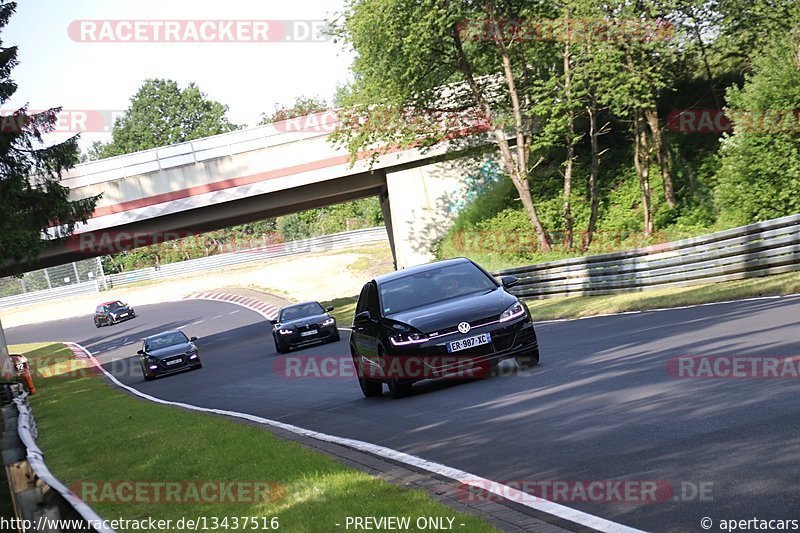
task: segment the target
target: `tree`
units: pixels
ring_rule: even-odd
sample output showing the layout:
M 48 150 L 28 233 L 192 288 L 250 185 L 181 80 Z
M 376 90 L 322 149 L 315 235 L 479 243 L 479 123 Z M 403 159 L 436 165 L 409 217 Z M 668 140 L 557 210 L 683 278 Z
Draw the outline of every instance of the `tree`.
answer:
M 58 144 L 46 145 L 45 136 L 54 130 L 60 107 L 37 113 L 28 114 L 26 105 L 11 115 L 3 117 L 0 132 L 0 213 L 0 250 L 4 261 L 19 263 L 31 263 L 48 243 L 42 238 L 45 231 L 56 237 L 65 237 L 72 233 L 77 225 L 90 218 L 99 196 L 76 200 L 69 200 L 69 189 L 59 183 L 62 174 L 77 163 L 79 151 L 76 136 Z M 11 77 L 11 72 L 17 64 L 17 46 L 5 47 L 0 40 L 0 106 L 8 101 L 18 89 Z M 0 30 L 5 27 L 16 8 L 16 3 L 0 0 Z
M 190 83 L 185 89 L 181 89 L 176 81 L 161 79 L 147 79 L 132 98 L 130 105 L 123 116 L 117 119 L 112 131 L 112 141 L 107 144 L 94 144 L 87 155 L 89 159 L 101 159 L 188 141 L 240 129 L 242 126 L 232 123 L 227 117 L 228 107 L 207 97 L 196 84 Z
M 796 30 L 775 37 L 764 53 L 753 61 L 753 73 L 740 90 L 732 86 L 727 93 L 728 107 L 727 112 L 734 124 L 734 134 L 723 140 L 720 154 L 720 168 L 717 175 L 718 183 L 715 193 L 721 223 L 727 226 L 745 224 L 800 212 L 800 116 L 797 111 L 800 107 L 800 31 Z
M 259 125 L 264 125 L 325 111 L 329 108 L 328 103 L 323 99 L 319 97 L 311 97 L 299 96 L 291 106 L 285 106 L 281 104 L 276 104 L 273 113 L 262 113 Z
M 45 134 L 54 131 L 59 107 L 38 113 L 28 113 L 26 105 L 11 115 L 2 118 L 0 132 L 0 252 L 3 261 L 17 263 L 17 270 L 21 271 L 36 258 L 47 243 L 42 234 L 49 230 L 54 237 L 65 237 L 72 233 L 77 225 L 86 221 L 94 210 L 98 196 L 77 200 L 69 200 L 69 189 L 59 183 L 62 173 L 74 166 L 78 159 L 77 136 L 59 144 L 45 145 Z M 16 46 L 5 47 L 0 39 L 0 107 L 16 93 L 17 85 L 11 78 L 11 72 L 18 63 Z M 0 0 L 0 30 L 4 29 L 16 9 L 17 3 Z M 4 375 L 8 374 L 8 351 L 3 330 L 0 323 L 0 366 Z
M 550 238 L 540 219 L 528 180 L 542 159 L 531 162 L 530 151 L 535 135 L 534 107 L 540 85 L 532 82 L 547 77 L 553 51 L 553 44 L 534 39 L 520 39 L 515 33 L 502 31 L 504 20 L 533 20 L 554 16 L 553 7 L 546 3 L 428 0 L 350 0 L 336 32 L 357 54 L 353 67 L 355 79 L 349 91 L 342 91 L 341 98 L 353 115 L 333 137 L 354 155 L 378 143 L 397 146 L 428 146 L 452 137 L 452 131 L 432 125 L 431 114 L 459 115 L 466 112 L 486 122 L 490 136 L 499 149 L 504 168 L 514 185 L 536 234 L 541 249 L 550 251 Z
M 670 87 L 669 82 L 676 76 L 672 70 L 676 64 L 677 47 L 673 38 L 665 38 L 658 29 L 658 22 L 666 20 L 672 6 L 673 0 L 644 0 L 634 3 L 621 0 L 603 3 L 603 14 L 609 19 L 618 19 L 627 23 L 641 24 L 645 23 L 656 24 L 653 36 L 638 31 L 631 34 L 624 33 L 604 43 L 598 57 L 613 69 L 607 77 L 598 80 L 601 102 L 607 105 L 616 116 L 629 118 L 633 140 L 633 157 L 636 173 L 639 179 L 645 236 L 651 236 L 654 230 L 653 205 L 650 178 L 650 168 L 654 153 L 659 166 L 664 184 L 665 200 L 671 208 L 677 203 L 672 182 L 670 151 L 658 116 L 657 105 L 661 93 Z

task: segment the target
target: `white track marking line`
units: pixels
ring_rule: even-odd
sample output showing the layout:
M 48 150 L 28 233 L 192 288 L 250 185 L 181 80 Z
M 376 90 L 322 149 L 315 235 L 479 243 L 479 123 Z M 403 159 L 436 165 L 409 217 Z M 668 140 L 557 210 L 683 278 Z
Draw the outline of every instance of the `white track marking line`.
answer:
M 257 313 L 267 320 L 269 320 L 276 316 L 276 312 L 269 313 L 246 304 L 234 301 L 227 301 L 226 303 L 233 304 Z M 194 299 L 209 300 L 209 298 L 192 298 L 186 297 L 186 299 Z
M 781 295 L 757 297 L 735 300 L 712 302 L 682 306 L 632 311 L 627 311 L 616 313 L 601 314 L 584 317 L 545 320 L 533 320 L 537 324 L 556 323 L 607 317 L 647 313 L 668 311 L 708 306 L 739 303 L 744 302 L 788 298 L 800 296 L 800 294 L 790 294 L 786 295 Z M 535 315 L 534 311 L 531 315 Z
M 526 493 L 512 487 L 483 478 L 458 469 L 385 447 L 362 441 L 330 435 L 245 413 L 211 408 L 205 408 L 185 403 L 168 401 L 143 393 L 132 387 L 123 384 L 103 368 L 90 351 L 77 343 L 65 342 L 66 346 L 72 346 L 83 351 L 96 367 L 100 369 L 113 383 L 135 395 L 153 402 L 203 412 L 228 416 L 278 428 L 321 441 L 337 444 L 415 467 L 453 480 L 462 484 L 469 485 L 538 511 L 546 513 L 568 521 L 606 533 L 646 533 L 640 530 L 552 502 Z
M 201 324 L 206 321 L 203 319 L 204 320 L 199 320 L 195 322 L 189 325 L 197 325 Z

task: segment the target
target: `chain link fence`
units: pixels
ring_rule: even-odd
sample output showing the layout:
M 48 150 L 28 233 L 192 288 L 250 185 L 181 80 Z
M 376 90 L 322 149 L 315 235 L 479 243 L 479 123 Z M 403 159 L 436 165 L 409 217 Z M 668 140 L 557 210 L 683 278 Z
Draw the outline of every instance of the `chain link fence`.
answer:
M 98 257 L 67 264 L 42 269 L 25 273 L 21 276 L 0 278 L 0 298 L 18 296 L 33 292 L 74 286 L 91 282 L 96 282 L 101 289 L 105 289 L 105 277 L 100 258 Z

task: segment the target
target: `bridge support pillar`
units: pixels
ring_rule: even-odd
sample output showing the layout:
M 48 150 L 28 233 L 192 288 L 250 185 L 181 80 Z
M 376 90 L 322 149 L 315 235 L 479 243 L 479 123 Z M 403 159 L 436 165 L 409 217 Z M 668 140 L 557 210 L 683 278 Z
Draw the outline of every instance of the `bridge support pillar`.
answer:
M 437 241 L 442 238 L 451 225 L 459 208 L 463 203 L 467 161 L 443 161 L 420 167 L 386 172 L 387 194 L 387 208 L 384 212 L 384 218 L 387 222 L 396 268 L 400 269 L 425 263 L 434 260 L 433 248 Z M 390 211 L 390 216 L 386 217 L 386 211 Z
M 390 205 L 388 189 L 384 188 L 379 195 L 379 199 L 385 226 L 387 231 L 390 247 L 392 252 L 394 267 L 397 271 L 397 255 L 395 247 L 392 220 L 391 205 Z

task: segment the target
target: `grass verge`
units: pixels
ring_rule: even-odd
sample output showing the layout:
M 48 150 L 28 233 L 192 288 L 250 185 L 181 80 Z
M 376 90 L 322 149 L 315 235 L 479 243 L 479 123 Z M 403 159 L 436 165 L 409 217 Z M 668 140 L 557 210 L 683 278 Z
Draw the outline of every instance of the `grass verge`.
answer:
M 334 311 L 330 313 L 336 318 L 337 324 L 340 327 L 351 327 L 358 298 L 358 294 L 357 296 L 338 298 L 322 302 L 321 303 L 323 307 L 334 306 Z
M 332 531 L 343 527 L 347 516 L 410 516 L 412 526 L 418 516 L 453 517 L 463 531 L 497 531 L 480 519 L 459 513 L 436 502 L 424 491 L 403 489 L 358 471 L 346 468 L 331 458 L 292 442 L 279 439 L 263 429 L 210 415 L 185 411 L 136 399 L 115 389 L 96 376 L 61 376 L 37 379 L 38 394 L 31 398 L 40 436 L 39 442 L 52 472 L 68 485 L 83 481 L 82 487 L 90 487 L 102 501 L 87 501 L 105 519 L 141 520 L 150 517 L 172 521 L 172 527 L 158 531 L 178 531 L 177 520 L 186 517 L 228 518 L 231 528 L 233 517 L 277 517 L 281 530 L 300 532 Z M 173 481 L 195 486 L 204 481 L 268 482 L 271 486 L 267 502 L 207 503 L 182 491 L 184 502 L 145 503 L 134 497 L 134 501 L 120 502 L 132 496 L 119 485 L 108 485 L 120 481 L 147 483 Z M 61 344 L 14 345 L 14 351 L 26 354 L 33 366 L 56 368 L 55 363 L 72 359 L 72 353 Z
M 546 320 L 584 317 L 593 315 L 674 307 L 757 297 L 800 293 L 800 271 L 766 277 L 724 282 L 686 287 L 665 288 L 641 292 L 604 296 L 581 296 L 546 299 L 525 299 L 535 320 Z

